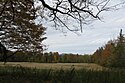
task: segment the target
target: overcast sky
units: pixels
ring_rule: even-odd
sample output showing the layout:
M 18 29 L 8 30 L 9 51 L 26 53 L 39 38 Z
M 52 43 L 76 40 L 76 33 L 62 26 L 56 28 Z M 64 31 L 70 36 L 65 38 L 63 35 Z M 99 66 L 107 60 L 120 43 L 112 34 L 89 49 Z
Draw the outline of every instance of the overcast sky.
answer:
M 106 12 L 101 15 L 102 17 L 103 15 L 103 19 L 101 19 L 105 22 L 97 21 L 96 21 L 89 25 L 85 25 L 83 29 L 83 32 L 78 35 L 74 33 L 70 32 L 68 32 L 65 34 L 59 31 L 54 29 L 54 27 L 43 25 L 47 27 L 47 29 L 46 33 L 47 38 L 44 42 L 44 44 L 48 45 L 48 49 L 47 52 L 53 51 L 51 52 L 68 53 L 72 53 L 87 54 L 91 54 L 96 51 L 97 48 L 102 46 L 106 44 L 106 42 L 112 39 L 117 38 L 118 35 L 120 31 L 120 29 L 123 29 L 123 33 L 125 33 L 125 8 L 122 8 L 122 9 L 115 11 Z

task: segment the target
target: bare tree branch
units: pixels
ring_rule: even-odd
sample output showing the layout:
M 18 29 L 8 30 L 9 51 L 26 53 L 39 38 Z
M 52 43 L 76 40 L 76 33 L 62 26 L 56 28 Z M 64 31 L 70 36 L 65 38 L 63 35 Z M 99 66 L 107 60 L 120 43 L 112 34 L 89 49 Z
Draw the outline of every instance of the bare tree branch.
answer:
M 79 30 L 80 29 L 75 30 L 73 28 L 73 30 L 70 28 L 68 26 L 62 19 L 62 18 L 59 17 L 59 15 L 64 15 L 70 18 L 72 18 L 77 21 L 78 21 L 80 27 L 81 33 L 82 31 L 84 22 L 85 23 L 86 23 L 86 19 L 90 18 L 91 16 L 91 18 L 101 20 L 99 14 L 104 11 L 106 11 L 110 9 L 110 7 L 108 7 L 108 3 L 112 0 L 102 0 L 98 1 L 92 0 L 53 0 L 55 1 L 55 5 L 53 6 L 49 5 L 51 4 L 46 3 L 46 1 L 44 0 L 40 0 L 38 1 L 42 2 L 43 7 L 48 9 L 49 11 L 50 9 L 50 17 L 54 18 L 53 19 L 52 21 L 56 24 L 54 25 L 62 25 L 67 28 L 67 29 L 71 31 L 75 31 Z M 119 5 L 122 3 L 118 4 Z

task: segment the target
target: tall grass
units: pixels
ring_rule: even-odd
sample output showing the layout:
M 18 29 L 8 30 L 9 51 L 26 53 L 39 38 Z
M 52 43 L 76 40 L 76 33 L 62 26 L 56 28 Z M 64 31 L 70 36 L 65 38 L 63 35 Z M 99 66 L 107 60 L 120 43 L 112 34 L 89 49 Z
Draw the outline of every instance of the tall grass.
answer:
M 0 83 L 125 83 L 125 69 L 110 69 L 96 70 L 98 71 L 94 70 L 89 70 L 85 69 L 75 70 L 74 66 L 73 68 L 72 66 L 71 69 L 67 70 L 62 69 L 58 70 L 47 69 L 43 69 L 27 68 L 19 66 L 11 67 L 12 66 L 8 66 L 6 67 L 0 67 Z

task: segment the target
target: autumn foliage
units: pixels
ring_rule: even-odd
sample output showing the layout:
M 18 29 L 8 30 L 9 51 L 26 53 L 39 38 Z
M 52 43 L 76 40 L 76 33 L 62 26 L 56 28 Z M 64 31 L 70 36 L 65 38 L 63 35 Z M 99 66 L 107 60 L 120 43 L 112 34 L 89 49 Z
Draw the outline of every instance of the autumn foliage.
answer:
M 125 38 L 123 34 L 122 35 L 122 31 L 121 29 L 119 36 L 118 35 L 117 39 L 111 40 L 106 44 L 104 45 L 106 46 L 101 47 L 98 49 L 96 51 L 93 55 L 92 58 L 93 58 L 93 62 L 94 62 L 103 66 L 116 67 L 125 67 Z

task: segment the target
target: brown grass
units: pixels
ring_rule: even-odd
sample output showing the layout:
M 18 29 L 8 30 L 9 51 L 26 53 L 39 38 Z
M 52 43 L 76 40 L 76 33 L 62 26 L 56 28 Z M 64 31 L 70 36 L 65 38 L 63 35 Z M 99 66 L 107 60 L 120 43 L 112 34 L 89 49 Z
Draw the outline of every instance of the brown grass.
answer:
M 71 69 L 69 68 L 74 67 L 76 69 L 80 69 L 84 68 L 87 69 L 91 69 L 98 70 L 99 68 L 99 70 L 103 68 L 103 67 L 100 66 L 96 64 L 90 63 L 40 63 L 26 62 L 7 62 L 6 65 L 5 65 L 1 62 L 0 61 L 0 66 L 17 66 L 27 67 L 41 69 L 62 69 L 60 68 L 67 69 Z

